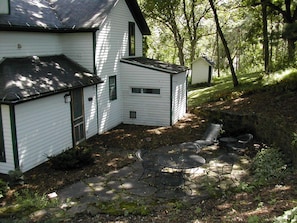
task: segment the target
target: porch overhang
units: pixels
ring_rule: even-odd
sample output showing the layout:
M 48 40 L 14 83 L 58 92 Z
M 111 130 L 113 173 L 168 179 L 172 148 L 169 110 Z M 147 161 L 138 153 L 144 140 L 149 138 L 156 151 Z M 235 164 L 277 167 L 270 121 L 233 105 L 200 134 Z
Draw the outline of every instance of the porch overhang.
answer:
M 100 77 L 95 75 L 85 68 L 63 55 L 57 55 L 55 56 L 44 56 L 42 57 L 34 56 L 19 58 L 5 58 L 0 64 L 0 104 L 14 104 L 19 103 L 68 91 L 73 89 L 85 87 L 99 84 L 103 82 Z

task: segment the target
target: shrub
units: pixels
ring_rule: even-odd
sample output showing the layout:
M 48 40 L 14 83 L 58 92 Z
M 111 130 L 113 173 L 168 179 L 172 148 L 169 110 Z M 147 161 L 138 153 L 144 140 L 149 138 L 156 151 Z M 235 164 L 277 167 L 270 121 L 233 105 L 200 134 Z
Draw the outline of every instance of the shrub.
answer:
M 67 150 L 60 154 L 53 156 L 48 157 L 51 164 L 54 169 L 61 170 L 68 170 L 80 168 L 87 165 L 92 164 L 94 161 L 91 150 L 89 148 L 83 147 L 75 147 L 75 148 Z
M 7 183 L 0 179 L 0 199 L 4 197 L 6 193 L 8 188 Z
M 18 218 L 20 217 L 24 218 L 34 212 L 38 210 L 42 210 L 42 209 L 55 207 L 59 204 L 57 199 L 48 199 L 48 198 L 45 194 L 41 195 L 37 193 L 34 191 L 28 189 L 24 189 L 18 191 L 14 193 L 15 198 L 15 202 L 9 205 L 3 206 L 5 207 L 0 208 L 0 216 L 5 218 L 9 218 L 13 216 L 14 218 Z M 27 220 L 23 222 L 29 222 Z
M 265 185 L 276 181 L 280 181 L 284 179 L 288 172 L 288 169 L 286 163 L 285 163 L 283 154 L 277 149 L 273 148 L 265 148 L 258 152 L 254 158 L 252 162 L 252 172 L 257 184 L 261 185 Z
M 9 184 L 12 186 L 20 185 L 24 184 L 24 176 L 22 171 L 18 168 L 14 170 L 10 170 L 8 173 L 9 177 Z

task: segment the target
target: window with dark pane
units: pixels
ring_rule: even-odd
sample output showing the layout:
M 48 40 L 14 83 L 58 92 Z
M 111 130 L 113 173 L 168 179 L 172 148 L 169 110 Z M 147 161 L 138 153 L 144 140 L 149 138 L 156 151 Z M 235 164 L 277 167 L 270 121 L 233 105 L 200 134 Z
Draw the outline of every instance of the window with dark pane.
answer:
M 130 119 L 136 119 L 136 111 L 130 111 Z
M 135 56 L 135 23 L 133 22 L 129 22 L 129 56 Z
M 117 98 L 117 87 L 116 80 L 116 76 L 110 76 L 109 79 L 109 96 L 110 100 L 116 100 Z
M 142 89 L 140 88 L 132 88 L 132 93 L 141 93 L 142 91 Z

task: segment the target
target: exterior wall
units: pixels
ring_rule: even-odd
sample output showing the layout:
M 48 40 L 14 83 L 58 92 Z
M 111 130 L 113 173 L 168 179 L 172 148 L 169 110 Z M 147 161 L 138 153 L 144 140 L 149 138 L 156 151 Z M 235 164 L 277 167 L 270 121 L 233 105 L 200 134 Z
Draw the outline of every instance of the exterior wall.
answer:
M 120 124 L 123 120 L 123 115 L 122 110 L 123 104 L 121 87 L 123 78 L 120 69 L 120 59 L 124 57 L 128 57 L 128 21 L 134 21 L 134 19 L 129 10 L 129 9 L 124 0 L 119 0 L 117 4 L 113 9 L 108 17 L 97 33 L 96 42 L 95 62 L 97 73 L 105 83 L 98 85 L 98 112 L 99 126 L 98 133 L 102 133 Z M 117 100 L 109 101 L 109 91 L 108 78 L 113 75 L 117 75 Z M 136 56 L 142 56 L 142 35 L 136 24 L 135 28 L 136 42 Z
M 122 70 L 122 76 L 124 77 L 122 81 L 122 88 L 124 101 L 123 112 L 123 119 L 124 123 L 129 124 L 143 125 L 160 126 L 166 126 L 170 125 L 170 74 L 141 67 L 124 63 L 121 64 Z M 132 93 L 132 87 L 141 88 L 156 88 L 160 89 L 160 95 L 142 94 L 136 94 Z M 136 111 L 136 119 L 130 119 L 130 111 Z
M 12 32 L 0 31 L 0 61 L 4 57 L 21 57 L 37 55 L 38 56 L 55 55 L 62 54 L 62 47 L 60 41 L 59 34 L 51 33 L 26 32 Z
M 12 139 L 11 128 L 10 113 L 10 109 L 8 105 L 0 105 L 2 110 L 2 120 L 3 128 L 4 144 L 5 150 L 6 162 L 0 162 L 0 173 L 5 174 L 7 174 L 10 170 L 14 170 L 15 169 L 13 151 Z
M 89 69 L 92 73 L 94 69 L 93 50 L 93 34 L 89 32 L 86 32 L 82 33 L 71 33 L 61 34 L 60 41 L 61 41 L 62 51 L 63 54 L 80 64 L 82 66 L 88 69 Z
M 64 103 L 64 93 L 55 95 L 39 99 L 16 105 L 15 108 L 16 125 L 19 160 L 21 170 L 25 172 L 47 160 L 47 156 L 59 153 L 68 148 L 72 148 L 72 139 L 71 116 L 70 103 Z
M 84 88 L 84 102 L 85 122 L 85 126 L 86 138 L 89 138 L 97 134 L 97 104 L 96 99 L 97 101 L 96 92 L 96 86 L 92 86 Z
M 192 63 L 192 67 L 191 82 L 192 84 L 203 83 L 207 83 L 208 81 L 209 66 L 211 66 L 203 59 L 201 58 Z
M 172 85 L 172 124 L 174 124 L 175 123 L 185 115 L 187 107 L 187 76 L 186 72 L 184 72 L 173 76 Z

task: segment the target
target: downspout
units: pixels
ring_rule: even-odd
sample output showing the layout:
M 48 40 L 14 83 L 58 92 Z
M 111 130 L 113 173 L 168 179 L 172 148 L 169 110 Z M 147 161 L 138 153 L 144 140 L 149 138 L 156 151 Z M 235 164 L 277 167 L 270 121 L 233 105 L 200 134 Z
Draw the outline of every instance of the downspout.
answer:
M 173 76 L 171 73 L 170 78 L 170 126 L 172 126 L 172 121 L 173 109 L 172 111 L 173 107 L 173 103 L 172 105 L 173 101 Z
M 96 63 L 96 31 L 94 31 L 93 34 L 93 71 L 95 75 L 99 75 L 97 74 Z M 98 94 L 98 84 L 96 84 L 96 107 L 97 123 L 97 134 L 99 134 L 99 107 L 98 109 L 99 104 L 98 99 L 99 99 Z
M 12 141 L 13 153 L 15 168 L 15 169 L 19 169 L 20 168 L 19 159 L 18 147 L 17 138 L 16 124 L 15 109 L 15 105 L 10 105 L 10 113 L 11 131 Z

